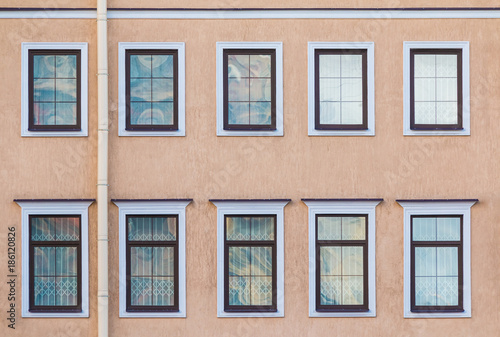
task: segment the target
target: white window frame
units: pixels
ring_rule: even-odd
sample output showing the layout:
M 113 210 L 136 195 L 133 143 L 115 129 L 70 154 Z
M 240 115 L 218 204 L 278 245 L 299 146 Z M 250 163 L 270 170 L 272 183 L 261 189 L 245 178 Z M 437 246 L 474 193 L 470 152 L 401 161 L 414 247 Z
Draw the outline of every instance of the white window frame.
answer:
M 404 209 L 404 318 L 466 318 L 471 317 L 471 213 L 470 209 L 478 200 L 396 200 Z M 455 215 L 462 216 L 463 220 L 463 306 L 464 312 L 449 312 L 419 313 L 411 311 L 411 215 Z
M 88 207 L 95 201 L 89 200 L 14 200 L 22 209 L 22 313 L 22 317 L 38 317 L 53 318 L 76 317 L 89 317 L 89 263 L 88 240 Z M 40 312 L 29 312 L 29 282 L 30 278 L 29 271 L 30 262 L 29 247 L 30 236 L 29 225 L 29 215 L 81 215 L 80 223 L 81 231 L 80 243 L 81 247 L 81 296 L 82 300 L 81 307 L 81 312 L 52 312 L 48 313 Z
M 159 136 L 163 137 L 168 136 L 185 136 L 185 46 L 185 42 L 119 42 L 118 47 L 119 51 L 118 60 L 118 136 L 141 136 L 152 137 Z M 134 131 L 130 131 L 126 130 L 126 66 L 125 54 L 128 49 L 154 50 L 163 49 L 177 50 L 178 66 L 177 72 L 178 86 L 178 130 Z
M 283 136 L 283 53 L 282 42 L 216 42 L 216 102 L 217 136 Z M 225 49 L 274 49 L 276 53 L 276 129 L 267 131 L 235 130 L 224 130 L 224 98 L 223 94 L 224 78 L 223 53 Z
M 111 200 L 119 209 L 119 317 L 143 317 L 182 318 L 186 318 L 186 218 L 185 209 L 192 199 L 179 199 L 175 200 Z M 126 219 L 127 215 L 178 215 L 178 278 L 178 287 L 179 311 L 175 312 L 127 312 L 126 305 L 126 297 L 127 293 L 126 284 Z
M 217 208 L 217 317 L 284 317 L 284 207 L 288 204 L 290 200 L 281 199 L 279 200 L 210 200 Z M 224 237 L 225 215 L 239 215 L 237 214 L 254 215 L 276 215 L 276 260 L 277 312 L 228 312 L 224 311 Z
M 374 52 L 374 42 L 308 42 L 308 136 L 375 136 L 375 107 Z M 316 49 L 358 49 L 367 51 L 367 109 L 367 124 L 368 128 L 365 130 L 317 130 L 315 127 L 315 53 Z
M 376 236 L 376 215 L 375 210 L 377 205 L 384 200 L 381 199 L 301 199 L 309 207 L 309 309 L 309 317 L 376 317 Z M 316 214 L 325 214 L 329 215 L 342 214 L 356 214 L 368 216 L 368 230 L 367 234 L 368 252 L 368 311 L 362 312 L 325 312 L 316 310 Z
M 405 41 L 403 45 L 404 55 L 404 68 L 403 72 L 404 82 L 404 104 L 403 108 L 404 112 L 403 119 L 404 126 L 403 135 L 408 136 L 470 136 L 470 92 L 469 41 L 427 41 L 423 42 L 419 41 Z M 410 49 L 462 49 L 462 94 L 462 130 L 412 130 L 410 127 L 410 111 L 411 107 L 410 100 Z
M 21 137 L 84 137 L 88 136 L 88 44 L 75 42 L 69 43 L 45 42 L 22 42 L 21 65 Z M 61 50 L 65 49 L 80 50 L 81 64 L 80 74 L 81 90 L 81 100 L 80 104 L 81 122 L 81 129 L 76 131 L 60 130 L 62 131 L 29 131 L 29 124 L 29 50 L 43 50 Z

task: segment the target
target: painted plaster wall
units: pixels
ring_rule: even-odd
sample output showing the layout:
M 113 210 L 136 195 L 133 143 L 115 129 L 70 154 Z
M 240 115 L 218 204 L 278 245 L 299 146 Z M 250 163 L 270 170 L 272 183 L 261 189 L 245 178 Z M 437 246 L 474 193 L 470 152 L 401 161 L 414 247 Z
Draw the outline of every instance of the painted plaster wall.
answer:
M 109 20 L 110 198 L 194 198 L 187 209 L 187 319 L 118 319 L 118 208 L 109 204 L 110 336 L 331 336 L 496 336 L 500 311 L 498 277 L 500 234 L 497 225 L 500 219 L 499 201 L 499 127 L 495 119 L 500 101 L 500 70 L 498 66 L 500 21 L 493 20 Z M 5 90 L 0 91 L 3 112 L 0 116 L 0 201 L 4 226 L 0 233 L 0 251 L 6 252 L 6 226 L 16 226 L 20 251 L 21 209 L 11 201 L 15 198 L 95 198 L 97 129 L 95 20 L 1 20 L 0 25 L 0 80 Z M 403 209 L 393 201 L 399 198 L 478 198 L 481 202 L 472 208 L 472 319 L 403 319 Z M 381 197 L 386 200 L 377 208 L 377 318 L 308 318 L 307 208 L 299 198 L 358 198 Z M 291 198 L 292 202 L 285 208 L 285 318 L 232 319 L 216 317 L 216 210 L 208 198 Z M 282 41 L 284 60 L 284 137 L 217 137 L 215 111 L 215 45 L 217 41 Z M 89 42 L 89 138 L 22 138 L 20 134 L 21 42 Z M 307 137 L 307 45 L 308 41 L 375 41 L 376 137 Z M 403 41 L 470 40 L 471 98 L 471 137 L 403 137 Z M 186 137 L 118 137 L 117 123 L 118 79 L 118 42 L 151 42 L 156 41 L 182 41 L 186 43 Z M 94 204 L 90 209 L 90 319 L 18 319 L 15 332 L 6 328 L 5 313 L 1 315 L 0 336 L 15 336 L 96 336 L 97 316 L 96 293 L 96 208 Z M 0 273 L 0 294 L 8 293 L 3 269 Z M 1 254 L 0 265 L 6 265 L 6 254 Z

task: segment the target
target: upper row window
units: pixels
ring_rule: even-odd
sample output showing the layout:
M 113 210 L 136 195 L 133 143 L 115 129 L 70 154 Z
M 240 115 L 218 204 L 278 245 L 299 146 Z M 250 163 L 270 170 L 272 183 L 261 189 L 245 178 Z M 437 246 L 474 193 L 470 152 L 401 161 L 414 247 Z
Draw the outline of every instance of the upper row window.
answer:
M 374 42 L 309 42 L 308 78 L 309 102 L 308 114 L 309 136 L 375 136 Z M 283 136 L 283 59 L 281 42 L 217 42 L 217 136 Z M 185 43 L 119 43 L 119 136 L 185 136 Z M 470 135 L 469 87 L 469 42 L 404 42 L 404 135 Z M 87 126 L 87 43 L 23 43 L 23 80 L 22 136 L 87 136 Z

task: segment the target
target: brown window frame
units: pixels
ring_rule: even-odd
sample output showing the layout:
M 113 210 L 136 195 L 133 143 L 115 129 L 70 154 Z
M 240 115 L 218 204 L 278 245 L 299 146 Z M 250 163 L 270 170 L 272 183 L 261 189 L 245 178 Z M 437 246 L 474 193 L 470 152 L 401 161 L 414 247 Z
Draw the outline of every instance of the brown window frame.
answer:
M 410 130 L 463 130 L 463 53 L 462 49 L 429 49 L 411 48 L 410 51 Z M 457 124 L 416 124 L 415 121 L 415 67 L 414 56 L 417 55 L 457 55 Z
M 277 312 L 277 246 L 276 242 L 277 236 L 277 214 L 225 214 L 224 217 L 224 311 L 229 312 Z M 252 305 L 241 306 L 229 305 L 229 246 L 271 247 L 273 263 L 272 268 L 272 305 L 268 306 Z M 227 240 L 227 217 L 248 217 L 252 218 L 259 217 L 268 217 L 274 219 L 274 240 L 270 241 L 234 240 Z
M 315 100 L 315 130 L 368 130 L 368 124 L 368 62 L 367 58 L 368 50 L 366 49 L 315 49 L 315 56 L 314 66 L 315 76 L 314 80 Z M 360 124 L 322 124 L 320 121 L 321 108 L 320 110 L 320 55 L 362 55 L 362 96 L 363 102 L 362 115 L 363 122 Z
M 276 130 L 276 49 L 224 49 L 223 52 L 223 129 L 229 131 L 271 131 Z M 239 124 L 229 124 L 229 120 L 228 116 L 229 112 L 228 87 L 228 55 L 271 55 L 271 125 Z
M 28 131 L 46 131 L 48 132 L 53 131 L 81 131 L 81 105 L 82 101 L 81 96 L 81 50 L 69 49 L 30 49 L 28 53 L 28 82 L 29 80 L 28 89 L 29 102 L 28 117 Z M 76 66 L 77 98 L 76 104 L 77 108 L 76 125 L 35 125 L 34 120 L 34 55 L 75 55 L 77 62 Z
M 127 49 L 125 52 L 125 97 L 126 101 L 125 118 L 125 131 L 178 131 L 178 107 L 179 103 L 178 94 L 179 79 L 178 74 L 178 49 Z M 130 55 L 173 55 L 173 125 L 157 125 L 153 124 L 151 125 L 145 124 L 143 125 L 131 124 L 130 99 L 131 98 L 130 91 Z
M 443 313 L 450 312 L 464 312 L 463 299 L 463 287 L 464 283 L 463 270 L 463 244 L 464 240 L 463 225 L 463 215 L 452 214 L 448 215 L 430 215 L 411 215 L 410 239 L 411 249 L 411 264 L 410 268 L 411 282 L 410 286 L 411 290 L 411 311 L 418 313 L 434 313 L 439 312 Z M 458 247 L 458 306 L 417 306 L 415 303 L 415 247 Z M 460 218 L 460 241 L 413 241 L 413 218 Z
M 126 217 L 126 295 L 126 312 L 179 312 L 179 216 L 175 214 L 163 214 L 159 215 L 155 214 L 127 214 Z M 149 306 L 131 305 L 131 258 L 130 253 L 132 247 L 174 247 L 174 305 L 170 306 L 157 306 L 153 305 Z M 137 218 L 158 218 L 167 217 L 176 219 L 176 241 L 129 241 L 128 235 L 129 233 L 128 220 L 130 217 Z
M 327 214 L 316 214 L 315 221 L 316 262 L 316 297 L 315 301 L 316 305 L 316 311 L 321 312 L 365 312 L 369 311 L 369 303 L 368 256 L 368 214 Z M 334 246 L 358 246 L 363 247 L 363 305 L 321 305 L 321 290 L 320 247 L 331 247 Z M 365 217 L 365 240 L 318 240 L 318 217 Z
M 29 311 L 37 313 L 74 313 L 82 311 L 82 252 L 81 248 L 82 244 L 82 240 L 81 236 L 82 232 L 82 226 L 81 215 L 63 214 L 65 215 L 58 214 L 54 215 L 44 214 L 30 214 L 29 217 L 29 296 Z M 34 282 L 35 278 L 34 269 L 35 265 L 34 260 L 34 247 L 76 247 L 78 256 L 77 267 L 77 293 L 77 304 L 73 306 L 51 306 L 35 305 L 35 301 Z M 35 218 L 68 218 L 66 217 L 79 218 L 79 241 L 32 241 L 32 219 Z

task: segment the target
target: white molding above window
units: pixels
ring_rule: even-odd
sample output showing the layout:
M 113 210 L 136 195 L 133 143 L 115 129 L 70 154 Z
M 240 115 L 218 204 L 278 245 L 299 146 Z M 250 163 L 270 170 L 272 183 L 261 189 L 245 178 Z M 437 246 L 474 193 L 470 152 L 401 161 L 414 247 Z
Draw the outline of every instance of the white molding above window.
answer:
M 309 209 L 309 308 L 309 317 L 376 317 L 376 256 L 375 258 L 376 250 L 376 217 L 375 208 L 383 199 L 362 199 L 358 200 L 354 199 L 302 199 Z M 328 215 L 343 214 L 356 215 L 368 215 L 368 307 L 368 311 L 362 312 L 325 312 L 316 310 L 316 214 Z
M 375 136 L 375 107 L 374 52 L 374 42 L 308 42 L 308 136 Z M 368 104 L 367 123 L 368 129 L 364 130 L 317 130 L 315 127 L 315 49 L 358 49 L 367 50 L 367 96 Z
M 160 136 L 185 136 L 185 47 L 185 42 L 120 42 L 118 45 L 119 52 L 118 59 L 118 67 L 119 71 L 118 76 L 118 136 L 145 136 L 149 137 Z M 178 66 L 177 72 L 178 84 L 178 129 L 161 131 L 157 130 L 153 131 L 130 131 L 126 130 L 126 62 L 126 50 L 133 49 L 153 50 L 164 49 L 177 50 Z
M 284 208 L 290 201 L 284 200 L 210 200 L 217 208 L 217 317 L 284 317 Z M 276 260 L 277 310 L 276 312 L 225 312 L 224 307 L 224 237 L 225 215 L 276 215 Z
M 396 200 L 404 209 L 404 318 L 466 318 L 471 317 L 471 215 L 470 208 L 478 201 L 476 200 Z M 411 215 L 463 215 L 463 312 L 445 312 L 417 313 L 411 311 Z
M 186 219 L 185 210 L 191 199 L 184 199 L 182 200 L 112 200 L 119 209 L 119 308 L 119 317 L 140 317 L 144 318 L 149 317 L 153 318 L 157 317 L 170 318 L 186 318 Z M 126 226 L 126 219 L 127 215 L 178 215 L 178 221 L 178 286 L 179 312 L 127 312 L 126 307 Z
M 282 42 L 216 42 L 216 49 L 216 110 L 217 136 L 283 136 L 283 51 Z M 223 59 L 223 53 L 225 49 L 274 49 L 276 52 L 276 129 L 268 131 L 232 130 L 224 130 L 224 97 L 223 92 L 224 88 Z
M 49 200 L 45 201 L 25 200 L 16 200 L 17 204 L 22 208 L 22 303 L 22 317 L 37 317 L 54 318 L 77 317 L 89 317 L 89 260 L 88 237 L 88 208 L 93 202 L 93 200 L 65 200 L 57 201 Z M 81 244 L 81 297 L 82 301 L 81 306 L 81 312 L 65 312 L 57 313 L 29 312 L 29 282 L 30 278 L 29 272 L 30 268 L 29 251 L 30 244 L 29 219 L 30 215 L 81 215 L 81 236 L 80 240 Z
M 51 42 L 22 42 L 21 79 L 21 137 L 83 137 L 88 136 L 88 44 L 83 42 L 82 43 L 74 42 L 65 43 Z M 29 50 L 61 50 L 63 49 L 76 50 L 80 50 L 81 64 L 81 76 L 80 80 L 81 86 L 81 100 L 80 104 L 81 118 L 81 129 L 77 131 L 29 131 Z
M 469 41 L 413 41 L 409 42 L 405 41 L 403 45 L 404 68 L 403 71 L 404 84 L 403 123 L 403 134 L 406 136 L 470 136 L 470 90 Z M 412 49 L 462 49 L 462 130 L 411 130 L 410 125 L 410 51 Z

